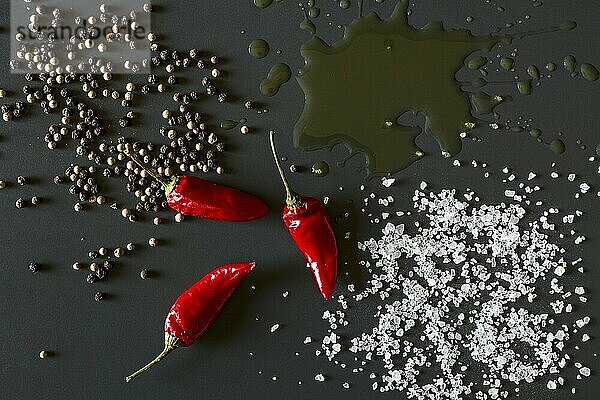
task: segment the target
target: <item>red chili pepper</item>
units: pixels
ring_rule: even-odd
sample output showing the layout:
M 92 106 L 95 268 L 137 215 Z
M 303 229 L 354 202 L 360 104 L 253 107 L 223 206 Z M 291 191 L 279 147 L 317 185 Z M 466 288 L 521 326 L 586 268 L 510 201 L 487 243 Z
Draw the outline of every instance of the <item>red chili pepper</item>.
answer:
M 310 197 L 303 197 L 291 190 L 278 158 L 274 142 L 274 132 L 270 131 L 270 137 L 271 149 L 286 192 L 286 205 L 283 210 L 283 220 L 293 239 L 308 261 L 307 265 L 311 270 L 321 293 L 325 299 L 329 299 L 335 287 L 337 274 L 338 253 L 336 239 L 331 219 L 324 205 L 317 199 Z
M 215 269 L 206 275 L 178 297 L 167 315 L 164 328 L 165 332 L 165 343 L 163 351 L 153 360 L 142 368 L 124 379 L 128 382 L 160 361 L 175 348 L 190 346 L 209 328 L 246 275 L 253 270 L 255 262 L 224 265 Z
M 184 175 L 168 180 L 147 166 L 127 149 L 127 154 L 142 168 L 148 172 L 152 177 L 162 184 L 165 191 L 168 204 L 174 210 L 184 215 L 216 220 L 243 222 L 260 218 L 269 213 L 269 207 L 262 199 L 237 189 L 217 184 L 194 176 Z

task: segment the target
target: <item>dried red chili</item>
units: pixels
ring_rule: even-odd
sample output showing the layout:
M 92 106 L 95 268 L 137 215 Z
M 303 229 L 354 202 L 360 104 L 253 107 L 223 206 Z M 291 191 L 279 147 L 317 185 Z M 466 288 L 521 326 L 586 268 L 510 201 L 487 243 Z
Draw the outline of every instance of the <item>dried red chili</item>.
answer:
M 167 315 L 164 328 L 165 332 L 165 343 L 163 351 L 153 360 L 142 368 L 125 378 L 127 383 L 160 361 L 173 350 L 177 348 L 190 346 L 209 328 L 246 275 L 253 270 L 255 262 L 224 265 L 215 269 L 206 275 L 178 297 Z
M 237 189 L 217 184 L 194 176 L 184 175 L 169 180 L 155 172 L 129 151 L 126 152 L 132 159 L 155 179 L 162 184 L 169 206 L 174 210 L 184 215 L 216 220 L 243 222 L 260 218 L 269 213 L 269 206 L 260 198 Z
M 293 239 L 308 261 L 307 265 L 311 270 L 321 293 L 325 299 L 329 299 L 335 287 L 337 275 L 338 252 L 335 234 L 333 228 L 331 219 L 324 205 L 317 199 L 310 197 L 303 197 L 291 190 L 278 158 L 274 142 L 274 132 L 270 131 L 270 137 L 271 149 L 286 192 L 286 204 L 283 210 L 283 220 Z

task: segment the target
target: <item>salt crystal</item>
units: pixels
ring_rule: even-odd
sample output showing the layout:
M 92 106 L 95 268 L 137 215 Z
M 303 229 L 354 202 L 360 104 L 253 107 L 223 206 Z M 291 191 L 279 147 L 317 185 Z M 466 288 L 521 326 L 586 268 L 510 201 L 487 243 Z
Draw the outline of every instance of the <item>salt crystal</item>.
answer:
M 383 178 L 382 181 L 382 185 L 387 188 L 388 188 L 393 185 L 396 179 L 394 178 Z
M 279 324 L 275 324 L 271 326 L 270 331 L 272 333 L 273 333 L 277 330 L 278 330 L 280 326 Z
M 321 382 L 324 382 L 325 380 L 325 378 L 323 374 L 318 374 L 314 377 L 315 381 Z

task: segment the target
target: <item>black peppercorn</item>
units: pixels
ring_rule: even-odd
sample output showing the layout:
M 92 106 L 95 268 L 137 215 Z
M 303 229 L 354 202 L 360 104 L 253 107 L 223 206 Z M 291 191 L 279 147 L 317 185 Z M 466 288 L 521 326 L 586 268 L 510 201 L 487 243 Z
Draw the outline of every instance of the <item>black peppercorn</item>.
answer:
M 96 271 L 95 273 L 98 279 L 101 280 L 105 278 L 107 274 L 107 270 L 102 267 L 99 267 Z

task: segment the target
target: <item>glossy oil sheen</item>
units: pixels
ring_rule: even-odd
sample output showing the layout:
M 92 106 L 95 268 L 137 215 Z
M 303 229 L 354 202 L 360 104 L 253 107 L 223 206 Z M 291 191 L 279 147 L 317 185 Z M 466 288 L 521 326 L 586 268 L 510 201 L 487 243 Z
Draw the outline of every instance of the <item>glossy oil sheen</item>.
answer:
M 316 36 L 302 46 L 301 52 L 307 63 L 298 80 L 305 94 L 305 106 L 302 115 L 295 128 L 294 140 L 297 147 L 308 150 L 331 147 L 342 142 L 352 151 L 359 151 L 366 154 L 370 174 L 395 172 L 406 167 L 424 155 L 415 143 L 415 138 L 420 132 L 420 128 L 396 123 L 398 117 L 409 110 L 424 113 L 426 117 L 426 131 L 435 137 L 443 153 L 449 155 L 458 153 L 461 148 L 460 133 L 469 130 L 475 123 L 468 94 L 462 91 L 454 76 L 470 54 L 478 50 L 488 50 L 500 39 L 489 36 L 474 36 L 466 30 L 444 30 L 440 23 L 431 23 L 420 29 L 411 28 L 407 20 L 407 1 L 401 1 L 389 19 L 383 21 L 374 13 L 358 19 L 348 26 L 341 41 L 330 46 Z M 479 59 L 474 66 L 482 63 Z

